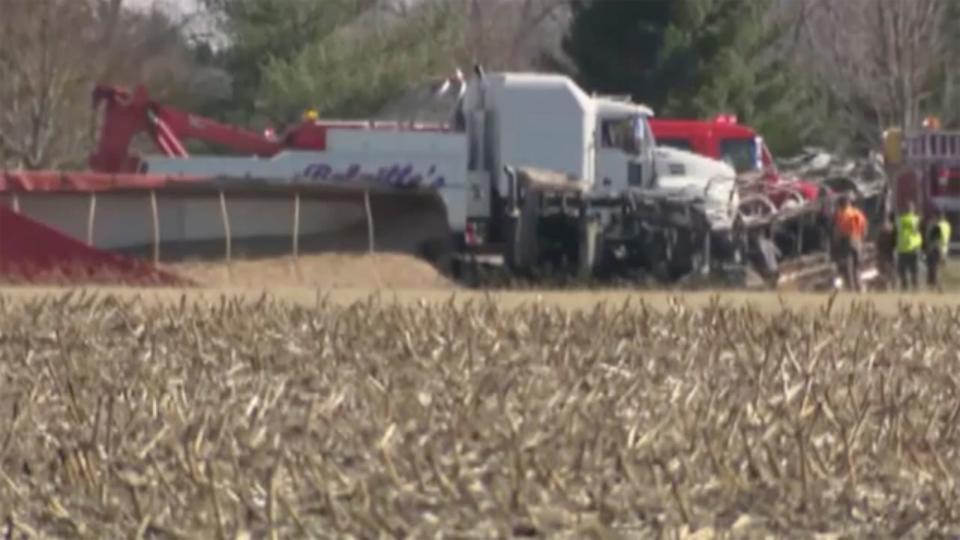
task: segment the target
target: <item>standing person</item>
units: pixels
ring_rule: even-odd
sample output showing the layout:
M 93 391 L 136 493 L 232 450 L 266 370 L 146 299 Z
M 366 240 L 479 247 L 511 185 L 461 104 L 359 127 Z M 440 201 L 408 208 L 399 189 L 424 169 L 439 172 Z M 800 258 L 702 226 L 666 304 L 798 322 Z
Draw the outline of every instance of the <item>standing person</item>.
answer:
M 867 227 L 867 221 L 864 215 L 859 209 L 852 205 L 847 197 L 843 196 L 839 201 L 839 208 L 835 217 L 835 224 L 837 243 L 837 261 L 846 287 L 851 290 L 861 291 L 860 272 L 863 251 L 862 247 Z
M 945 266 L 949 250 L 949 244 L 951 232 L 951 227 L 942 210 L 938 210 L 936 214 L 936 220 L 930 228 L 928 235 L 928 244 L 926 251 L 927 283 L 931 289 L 940 289 L 940 272 Z
M 914 203 L 909 201 L 905 212 L 899 217 L 897 225 L 897 241 L 898 263 L 901 284 L 901 288 L 905 290 L 909 288 L 917 289 L 918 285 L 918 276 L 919 256 L 923 243 L 923 239 L 920 230 L 920 219 L 916 212 Z
M 925 249 L 925 262 L 927 273 L 927 284 L 930 289 L 939 289 L 939 271 L 942 261 L 942 244 L 943 246 L 942 230 L 937 222 L 929 228 Z
M 876 242 L 877 261 L 878 269 L 884 289 L 896 288 L 896 249 L 897 245 L 895 221 L 896 217 L 893 213 L 889 213 L 885 218 L 879 230 Z
M 946 265 L 948 259 L 950 243 L 952 238 L 952 227 L 944 212 L 941 208 L 937 213 L 937 226 L 940 228 L 942 241 L 941 247 L 942 255 L 941 265 Z

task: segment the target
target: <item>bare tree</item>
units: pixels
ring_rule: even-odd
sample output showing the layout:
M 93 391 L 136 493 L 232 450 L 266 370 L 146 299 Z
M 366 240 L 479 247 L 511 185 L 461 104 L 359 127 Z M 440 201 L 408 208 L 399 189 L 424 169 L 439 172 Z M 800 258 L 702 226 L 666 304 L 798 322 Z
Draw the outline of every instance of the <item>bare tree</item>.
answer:
M 947 2 L 943 0 L 797 0 L 781 3 L 781 14 L 790 18 L 793 24 L 794 50 L 800 62 L 816 75 L 835 100 L 850 127 L 859 135 L 869 140 L 876 140 L 884 128 L 895 124 L 910 128 L 918 126 L 934 90 L 935 78 L 944 61 L 947 42 L 943 30 L 943 20 Z
M 543 52 L 558 52 L 562 35 L 569 20 L 569 0 L 378 0 L 373 9 L 398 19 L 417 15 L 411 8 L 432 4 L 458 7 L 466 15 L 461 32 L 464 40 L 464 53 L 472 60 L 496 69 L 529 69 L 537 66 Z
M 174 24 L 153 11 L 135 12 L 126 9 L 122 0 L 0 0 L 0 115 L 0 167 L 33 169 L 83 166 L 86 152 L 92 147 L 91 132 L 93 118 L 89 98 L 92 88 L 99 82 L 131 84 L 143 81 L 165 81 L 159 90 L 177 88 L 191 76 L 186 48 Z
M 561 0 L 465 0 L 469 7 L 469 26 L 467 30 L 469 49 L 476 61 L 500 69 L 527 69 L 536 67 L 543 52 L 559 52 L 560 41 L 569 17 L 569 2 Z
M 93 17 L 89 4 L 69 0 L 25 2 L 14 0 L 0 0 L 0 10 L 4 15 L 0 20 L 0 70 L 4 75 L 0 81 L 0 157 L 7 166 L 30 168 L 59 165 L 70 158 L 78 140 L 84 137 L 83 121 L 73 103 L 75 87 L 88 79 L 84 55 L 94 47 L 92 36 L 84 32 Z

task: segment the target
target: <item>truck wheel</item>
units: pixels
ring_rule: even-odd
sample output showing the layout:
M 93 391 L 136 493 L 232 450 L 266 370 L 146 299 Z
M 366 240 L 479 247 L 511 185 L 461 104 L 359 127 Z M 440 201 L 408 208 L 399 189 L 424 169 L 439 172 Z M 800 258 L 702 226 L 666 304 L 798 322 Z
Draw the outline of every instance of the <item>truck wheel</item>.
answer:
M 509 217 L 505 224 L 507 236 L 505 259 L 508 267 L 512 272 L 529 271 L 540 262 L 540 249 L 538 238 L 540 223 L 539 193 L 529 193 L 524 200 L 524 204 L 517 215 Z
M 581 279 L 588 279 L 594 276 L 598 268 L 601 249 L 601 230 L 600 225 L 596 220 L 590 219 L 585 219 L 581 224 L 580 230 L 578 270 L 578 277 Z
M 504 267 L 512 272 L 517 269 L 519 265 L 518 256 L 517 258 L 519 237 L 518 238 L 519 218 L 515 216 L 509 216 L 504 219 L 503 229 L 504 237 Z

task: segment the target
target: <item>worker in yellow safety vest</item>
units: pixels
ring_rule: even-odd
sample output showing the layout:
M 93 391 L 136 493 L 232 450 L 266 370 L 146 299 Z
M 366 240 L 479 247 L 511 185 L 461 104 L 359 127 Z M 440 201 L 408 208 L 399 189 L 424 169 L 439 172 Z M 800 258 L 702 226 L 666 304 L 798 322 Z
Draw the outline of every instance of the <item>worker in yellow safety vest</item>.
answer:
M 930 289 L 938 289 L 940 284 L 939 280 L 940 272 L 945 264 L 948 256 L 950 239 L 952 233 L 950 224 L 942 210 L 938 210 L 936 214 L 936 219 L 929 231 L 926 252 L 927 282 Z
M 920 228 L 920 219 L 916 212 L 914 203 L 909 202 L 905 212 L 899 216 L 897 226 L 897 242 L 898 268 L 900 276 L 901 286 L 904 290 L 910 287 L 917 289 L 919 256 L 923 243 L 923 238 Z

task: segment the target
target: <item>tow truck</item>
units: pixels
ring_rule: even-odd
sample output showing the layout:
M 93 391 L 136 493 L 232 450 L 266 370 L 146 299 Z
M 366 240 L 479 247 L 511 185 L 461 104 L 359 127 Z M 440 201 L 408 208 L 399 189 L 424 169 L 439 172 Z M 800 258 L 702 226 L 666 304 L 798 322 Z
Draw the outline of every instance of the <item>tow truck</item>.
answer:
M 390 185 L 434 188 L 441 196 L 450 231 L 454 260 L 508 265 L 518 272 L 549 265 L 591 274 L 612 264 L 629 265 L 671 262 L 671 274 L 690 271 L 695 256 L 674 237 L 698 237 L 730 230 L 738 208 L 732 167 L 690 152 L 658 147 L 648 121 L 654 114 L 648 107 L 611 96 L 588 95 L 566 76 L 552 74 L 483 72 L 478 66 L 469 82 L 460 76 L 437 83 L 440 91 L 456 94 L 448 123 L 418 123 L 305 119 L 279 137 L 236 128 L 151 101 L 142 87 L 131 94 L 109 86 L 98 88 L 94 99 L 105 110 L 101 140 L 89 163 L 96 171 L 270 179 L 276 182 L 348 182 L 365 176 Z M 187 153 L 185 140 L 213 142 L 239 154 L 194 156 Z M 147 133 L 162 155 L 137 155 L 131 151 L 131 140 L 140 133 Z M 601 247 L 590 256 L 580 253 L 588 215 Z M 697 233 L 677 231 L 695 223 Z

